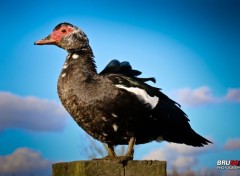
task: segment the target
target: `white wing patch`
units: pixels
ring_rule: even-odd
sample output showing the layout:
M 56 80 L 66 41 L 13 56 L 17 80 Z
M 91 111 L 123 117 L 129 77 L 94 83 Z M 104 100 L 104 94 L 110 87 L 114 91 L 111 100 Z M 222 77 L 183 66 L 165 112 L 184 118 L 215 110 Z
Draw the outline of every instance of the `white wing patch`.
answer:
M 135 94 L 139 99 L 141 101 L 145 104 L 149 104 L 151 108 L 151 109 L 155 108 L 156 104 L 157 105 L 159 98 L 157 96 L 153 96 L 153 97 L 147 94 L 148 93 L 144 90 L 136 87 L 125 87 L 122 85 L 114 85 L 119 88 L 124 89 Z

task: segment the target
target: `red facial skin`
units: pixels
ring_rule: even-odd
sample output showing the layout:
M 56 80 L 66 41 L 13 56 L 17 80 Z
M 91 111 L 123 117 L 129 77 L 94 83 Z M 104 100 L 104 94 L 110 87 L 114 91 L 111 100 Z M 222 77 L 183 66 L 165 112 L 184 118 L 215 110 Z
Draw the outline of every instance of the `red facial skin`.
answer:
M 67 35 L 67 34 L 72 32 L 73 30 L 73 28 L 67 26 L 63 26 L 61 27 L 57 30 L 52 32 L 54 33 L 51 34 L 51 38 L 56 41 L 59 42 L 63 36 Z
M 36 45 L 41 45 L 52 44 L 56 44 L 61 41 L 62 37 L 65 36 L 73 31 L 73 28 L 71 27 L 65 26 L 61 26 L 60 28 L 54 31 L 53 31 L 51 35 L 45 38 L 35 42 Z

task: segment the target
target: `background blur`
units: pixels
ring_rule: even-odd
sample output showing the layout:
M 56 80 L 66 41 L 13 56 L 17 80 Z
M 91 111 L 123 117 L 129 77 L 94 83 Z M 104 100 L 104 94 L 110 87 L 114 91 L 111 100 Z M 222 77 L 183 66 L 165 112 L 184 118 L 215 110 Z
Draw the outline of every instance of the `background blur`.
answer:
M 240 1 L 234 0 L 186 0 L 180 1 L 176 0 L 120 1 L 113 0 L 93 1 L 72 0 L 64 1 L 9 0 L 0 2 L 1 35 L 0 40 L 0 144 L 0 176 L 25 176 L 29 175 L 40 176 L 51 176 L 51 164 L 55 162 L 90 159 L 88 158 L 101 155 L 93 149 L 92 141 L 96 147 L 102 147 L 99 143 L 91 140 L 75 123 L 62 106 L 58 98 L 56 86 L 58 77 L 67 54 L 65 51 L 54 46 L 33 46 L 34 41 L 41 39 L 51 33 L 52 29 L 60 22 L 69 22 L 81 28 L 88 35 L 99 72 L 111 59 L 128 60 L 135 69 L 141 70 L 146 77 L 153 76 L 157 79 L 157 86 L 162 88 L 163 92 L 181 104 L 184 111 L 188 114 L 192 128 L 202 135 L 213 141 L 215 144 L 202 148 L 196 148 L 164 142 L 160 143 L 154 142 L 138 146 L 135 153 L 135 160 L 150 159 L 167 160 L 169 175 L 185 174 L 200 175 L 240 175 L 240 170 L 230 171 L 220 171 L 216 169 L 217 160 L 240 160 L 240 77 Z

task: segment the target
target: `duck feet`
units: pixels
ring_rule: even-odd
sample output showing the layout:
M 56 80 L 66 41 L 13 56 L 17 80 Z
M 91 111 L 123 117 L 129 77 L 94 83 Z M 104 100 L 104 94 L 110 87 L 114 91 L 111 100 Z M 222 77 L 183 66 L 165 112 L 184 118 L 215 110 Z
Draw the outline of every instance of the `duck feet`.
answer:
M 128 162 L 129 161 L 133 160 L 133 156 L 125 156 L 127 155 L 123 156 L 116 157 L 116 161 L 117 159 L 118 163 L 122 163 L 123 164 Z
M 94 159 L 92 160 L 114 160 L 119 162 L 120 163 L 124 164 L 128 162 L 129 160 L 133 160 L 134 149 L 135 141 L 136 141 L 135 137 L 131 137 L 128 144 L 128 148 L 126 154 L 123 156 L 117 156 L 114 151 L 114 146 L 109 144 L 108 143 L 107 149 L 108 155 L 102 158 Z
M 109 144 L 108 143 L 107 148 L 108 155 L 102 158 L 95 158 L 92 160 L 111 160 L 116 159 L 117 156 L 114 151 L 114 146 Z

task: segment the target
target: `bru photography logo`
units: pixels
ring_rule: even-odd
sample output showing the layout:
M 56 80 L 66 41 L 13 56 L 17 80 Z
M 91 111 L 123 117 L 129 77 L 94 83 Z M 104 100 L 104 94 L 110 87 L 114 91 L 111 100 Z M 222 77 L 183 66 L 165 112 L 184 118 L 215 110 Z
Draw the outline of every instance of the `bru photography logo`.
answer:
M 230 170 L 235 170 L 239 169 L 240 171 L 240 160 L 218 160 L 217 163 L 217 169 L 220 169 L 225 170 L 223 169 Z

